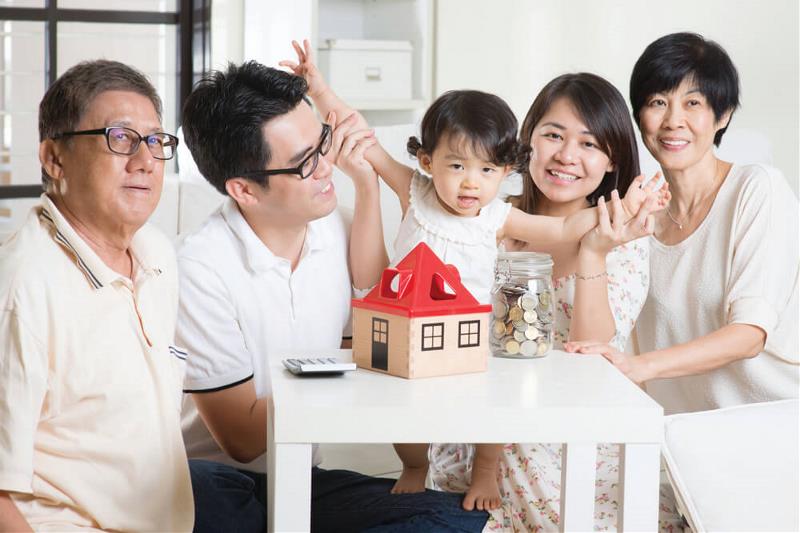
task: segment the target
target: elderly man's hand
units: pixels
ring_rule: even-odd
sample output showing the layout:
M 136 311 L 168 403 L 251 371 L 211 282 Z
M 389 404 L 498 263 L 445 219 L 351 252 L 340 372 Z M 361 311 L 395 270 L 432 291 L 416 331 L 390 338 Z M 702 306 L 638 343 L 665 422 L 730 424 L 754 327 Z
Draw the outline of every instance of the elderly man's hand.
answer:
M 572 353 L 589 354 L 600 354 L 610 362 L 621 372 L 635 383 L 640 386 L 652 377 L 649 372 L 649 368 L 646 360 L 640 356 L 636 356 L 621 352 L 611 345 L 597 341 L 576 341 L 565 343 L 564 347 L 565 351 Z

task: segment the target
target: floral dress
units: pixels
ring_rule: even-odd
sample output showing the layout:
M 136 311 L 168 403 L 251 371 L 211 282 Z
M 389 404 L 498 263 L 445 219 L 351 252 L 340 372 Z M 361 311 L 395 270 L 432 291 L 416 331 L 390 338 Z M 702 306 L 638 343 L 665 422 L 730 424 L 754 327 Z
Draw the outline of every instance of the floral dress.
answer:
M 499 482 L 503 502 L 501 508 L 492 512 L 484 532 L 508 531 L 519 532 L 557 531 L 559 527 L 562 446 L 558 444 L 506 444 L 500 461 Z M 621 350 L 625 349 L 631 331 L 646 298 L 649 284 L 649 256 L 647 239 L 640 239 L 615 248 L 607 255 L 608 288 L 609 302 L 616 326 L 616 333 L 611 343 Z M 595 502 L 595 531 L 615 531 L 617 522 L 619 466 L 619 444 L 599 444 L 597 452 L 597 468 Z M 435 488 L 452 492 L 466 492 L 469 487 L 474 446 L 469 444 L 437 444 L 431 444 L 429 453 L 431 477 Z M 553 280 L 556 305 L 554 332 L 554 347 L 560 349 L 568 338 L 574 298 L 575 274 Z M 669 532 L 682 530 L 681 520 L 676 514 L 668 492 L 662 490 L 660 521 L 660 530 Z

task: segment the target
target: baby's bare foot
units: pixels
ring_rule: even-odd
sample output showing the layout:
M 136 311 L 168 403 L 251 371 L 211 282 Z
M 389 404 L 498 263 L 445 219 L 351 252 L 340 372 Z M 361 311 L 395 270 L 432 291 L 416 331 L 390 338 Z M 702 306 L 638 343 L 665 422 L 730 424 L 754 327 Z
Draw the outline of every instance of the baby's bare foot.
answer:
M 464 498 L 462 505 L 465 510 L 470 511 L 475 509 L 480 510 L 491 510 L 499 508 L 501 504 L 501 497 L 497 480 L 497 468 L 483 467 L 473 464 L 471 485 Z
M 425 483 L 427 475 L 427 467 L 423 468 L 404 467 L 400 476 L 391 490 L 392 494 L 415 493 L 423 492 L 425 489 Z

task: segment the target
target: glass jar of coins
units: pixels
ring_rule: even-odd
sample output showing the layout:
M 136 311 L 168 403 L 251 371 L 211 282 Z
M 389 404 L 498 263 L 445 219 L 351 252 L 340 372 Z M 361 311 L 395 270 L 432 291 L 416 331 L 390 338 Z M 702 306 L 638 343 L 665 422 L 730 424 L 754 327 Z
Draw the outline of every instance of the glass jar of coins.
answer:
M 490 343 L 493 356 L 516 358 L 533 358 L 545 356 L 553 346 L 553 325 L 554 309 L 552 275 L 553 262 L 550 255 L 530 252 L 499 252 L 495 269 L 495 280 L 491 293 L 492 313 Z

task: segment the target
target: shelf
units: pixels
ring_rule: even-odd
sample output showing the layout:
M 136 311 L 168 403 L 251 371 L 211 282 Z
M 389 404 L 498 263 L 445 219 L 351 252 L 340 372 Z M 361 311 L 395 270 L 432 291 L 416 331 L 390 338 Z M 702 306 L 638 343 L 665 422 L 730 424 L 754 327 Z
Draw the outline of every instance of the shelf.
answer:
M 413 99 L 409 100 L 359 100 L 348 102 L 354 109 L 362 111 L 377 110 L 413 110 L 423 108 L 426 102 L 422 99 Z

